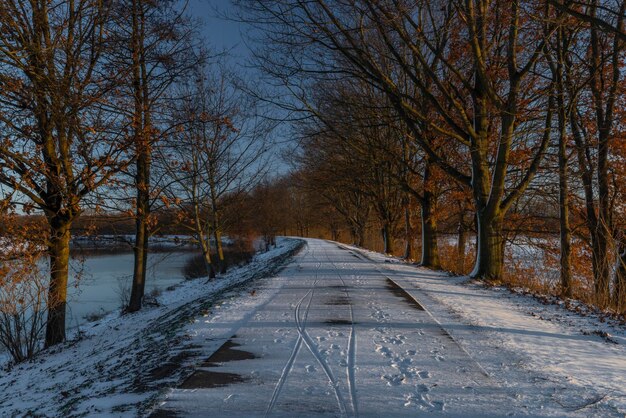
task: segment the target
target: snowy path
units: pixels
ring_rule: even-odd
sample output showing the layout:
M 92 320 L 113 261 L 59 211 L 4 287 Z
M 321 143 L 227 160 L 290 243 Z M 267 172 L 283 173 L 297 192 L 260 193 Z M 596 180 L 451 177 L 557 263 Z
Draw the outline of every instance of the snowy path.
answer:
M 307 247 L 275 281 L 276 288 L 272 296 L 242 316 L 246 306 L 235 303 L 218 315 L 194 326 L 195 340 L 199 341 L 217 335 L 225 336 L 225 344 L 212 355 L 178 388 L 170 391 L 152 416 L 265 416 L 391 416 L 439 413 L 448 416 L 481 416 L 532 415 L 555 416 L 620 414 L 614 407 L 593 405 L 587 407 L 585 402 L 593 403 L 595 394 L 564 379 L 551 379 L 508 362 L 515 354 L 499 347 L 500 341 L 475 345 L 456 342 L 467 338 L 482 339 L 490 336 L 466 324 L 425 292 L 419 290 L 402 274 L 383 263 L 371 261 L 355 251 L 325 241 L 309 240 Z M 413 280 L 427 277 L 436 273 L 413 269 Z M 490 364 L 479 364 L 467 346 Z M 440 312 L 431 315 L 431 307 Z

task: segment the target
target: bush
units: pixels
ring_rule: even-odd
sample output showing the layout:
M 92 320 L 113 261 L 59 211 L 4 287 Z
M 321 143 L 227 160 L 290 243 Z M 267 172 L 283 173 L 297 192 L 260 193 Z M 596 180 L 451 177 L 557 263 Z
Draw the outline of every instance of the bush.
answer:
M 204 258 L 202 254 L 198 254 L 189 258 L 183 267 L 183 275 L 185 279 L 189 280 L 208 276 L 208 272 Z
M 45 327 L 46 309 L 46 298 L 47 282 L 36 266 L 19 260 L 12 261 L 3 263 L 0 273 L 0 344 L 4 346 L 15 362 L 20 362 L 34 357 L 41 350 L 41 340 Z
M 226 266 L 239 266 L 244 265 L 250 262 L 254 256 L 255 252 L 250 240 L 238 239 L 231 244 L 223 248 L 225 261 L 224 262 Z M 204 258 L 202 254 L 198 254 L 189 258 L 183 268 L 183 275 L 187 280 L 209 276 Z M 211 260 L 217 260 L 217 254 L 211 254 Z M 217 263 L 214 261 L 214 267 L 217 268 Z
M 120 309 L 124 312 L 128 306 L 130 299 L 131 289 L 131 285 L 129 281 L 129 277 L 122 278 L 117 278 L 117 287 L 116 292 L 118 297 Z M 132 276 L 130 276 L 130 280 L 132 281 Z
M 0 223 L 3 227 L 3 234 L 0 238 L 0 343 L 12 357 L 13 361 L 20 362 L 35 356 L 42 348 L 41 342 L 46 323 L 47 309 L 46 296 L 49 282 L 39 268 L 42 259 L 45 253 L 45 242 L 46 234 L 37 223 L 30 224 L 17 222 L 18 217 L 5 206 L 0 207 Z

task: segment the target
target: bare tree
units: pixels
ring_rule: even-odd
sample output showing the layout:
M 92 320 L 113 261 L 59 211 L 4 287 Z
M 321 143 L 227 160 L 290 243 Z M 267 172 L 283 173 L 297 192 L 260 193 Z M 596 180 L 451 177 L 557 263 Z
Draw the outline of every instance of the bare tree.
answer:
M 478 218 L 478 254 L 472 275 L 489 280 L 500 280 L 503 270 L 504 242 L 502 230 L 503 219 L 512 204 L 523 194 L 535 175 L 549 143 L 552 106 L 547 103 L 552 87 L 541 75 L 546 69 L 541 60 L 545 46 L 542 16 L 546 13 L 541 1 L 527 3 L 482 0 L 462 1 L 369 1 L 355 2 L 317 0 L 304 2 L 288 0 L 270 2 L 258 0 L 247 8 L 248 18 L 262 28 L 271 25 L 273 29 L 264 33 L 275 47 L 262 57 L 264 67 L 286 80 L 295 72 L 317 78 L 329 73 L 355 77 L 366 81 L 383 92 L 407 126 L 418 145 L 446 173 L 472 189 Z M 398 82 L 398 78 L 411 80 L 420 95 L 408 95 Z M 424 128 L 437 133 L 443 139 L 436 144 L 430 143 L 424 135 Z M 460 160 L 452 160 L 447 153 L 450 148 L 464 150 Z M 435 117 L 424 113 L 424 100 L 435 113 Z M 298 84 L 291 89 L 297 91 L 304 85 Z M 394 66 L 379 64 L 391 60 Z
M 193 26 L 178 3 L 172 0 L 159 1 L 143 0 L 118 0 L 112 3 L 115 11 L 113 33 L 116 48 L 112 60 L 112 71 L 121 71 L 125 75 L 123 84 L 117 87 L 121 95 L 126 95 L 131 101 L 120 100 L 115 111 L 122 113 L 129 121 L 134 166 L 128 173 L 132 178 L 135 197 L 131 199 L 135 215 L 136 230 L 133 245 L 135 257 L 128 312 L 140 310 L 144 294 L 149 246 L 149 238 L 154 221 L 151 215 L 153 205 L 158 202 L 159 191 L 154 182 L 152 170 L 154 149 L 159 146 L 159 142 L 172 127 L 166 124 L 165 103 L 171 86 L 203 57 L 195 49 L 193 34 Z
M 125 148 L 119 137 L 107 129 L 112 120 L 101 111 L 112 84 L 108 73 L 101 71 L 107 45 L 108 3 L 97 0 L 40 0 L 28 2 L 4 1 L 0 10 L 0 119 L 3 135 L 0 141 L 0 182 L 28 200 L 23 207 L 27 212 L 34 206 L 45 214 L 50 232 L 47 244 L 50 261 L 50 278 L 47 302 L 48 312 L 45 343 L 50 346 L 65 340 L 65 320 L 68 274 L 70 231 L 73 220 L 81 213 L 81 201 L 90 193 L 107 182 L 125 163 L 122 157 Z
M 176 203 L 182 210 L 191 212 L 190 224 L 200 246 L 210 275 L 214 275 L 209 236 L 215 243 L 218 267 L 222 273 L 226 271 L 222 242 L 224 227 L 222 215 L 223 205 L 235 195 L 245 193 L 257 184 L 267 169 L 267 153 L 270 144 L 268 135 L 271 131 L 272 124 L 262 117 L 256 101 L 239 87 L 233 74 L 228 72 L 225 67 L 217 65 L 210 70 L 201 67 L 195 72 L 194 77 L 181 86 L 181 99 L 175 112 L 176 124 L 180 127 L 170 138 L 164 152 L 165 167 L 172 184 L 165 191 L 168 201 Z

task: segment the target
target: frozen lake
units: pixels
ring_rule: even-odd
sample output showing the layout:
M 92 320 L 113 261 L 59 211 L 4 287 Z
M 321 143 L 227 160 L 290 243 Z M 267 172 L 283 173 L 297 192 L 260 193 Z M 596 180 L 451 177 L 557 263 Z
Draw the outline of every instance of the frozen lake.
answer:
M 67 325 L 68 329 L 75 328 L 87 322 L 84 316 L 101 313 L 108 313 L 121 308 L 122 304 L 122 295 L 125 291 L 128 297 L 132 278 L 134 255 L 131 251 L 127 253 L 92 255 L 74 257 L 71 262 L 70 281 L 68 292 Z M 182 269 L 188 259 L 194 256 L 195 252 L 187 251 L 169 251 L 149 254 L 146 284 L 146 295 L 156 290 L 161 291 L 184 280 Z

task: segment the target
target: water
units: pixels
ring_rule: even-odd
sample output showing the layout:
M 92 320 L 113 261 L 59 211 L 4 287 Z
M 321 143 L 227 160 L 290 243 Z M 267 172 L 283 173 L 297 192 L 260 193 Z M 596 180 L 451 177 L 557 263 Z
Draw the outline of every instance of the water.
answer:
M 86 316 L 107 313 L 121 309 L 123 294 L 128 298 L 132 281 L 132 276 L 134 257 L 132 253 L 109 254 L 81 256 L 71 260 L 70 280 L 68 290 L 67 321 L 68 329 L 75 328 L 87 322 Z M 188 259 L 194 256 L 194 252 L 184 251 L 172 251 L 149 254 L 145 293 L 149 294 L 155 290 L 161 291 L 184 280 L 182 269 Z

